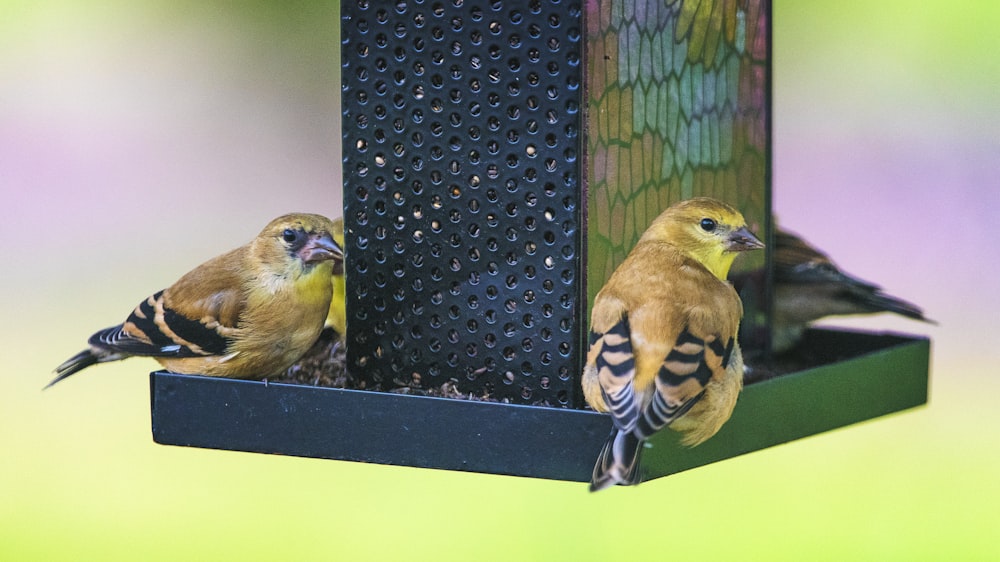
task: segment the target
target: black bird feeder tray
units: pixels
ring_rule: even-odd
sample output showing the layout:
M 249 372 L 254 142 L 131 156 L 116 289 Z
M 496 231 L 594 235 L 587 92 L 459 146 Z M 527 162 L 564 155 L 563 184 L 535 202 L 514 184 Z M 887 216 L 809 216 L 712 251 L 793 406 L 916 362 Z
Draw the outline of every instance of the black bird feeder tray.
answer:
M 612 421 L 584 407 L 580 388 L 589 302 L 652 219 L 671 203 L 701 194 L 734 203 L 764 236 L 770 238 L 770 2 L 760 0 L 735 1 L 417 0 L 390 2 L 344 0 L 342 7 L 343 147 L 348 329 L 347 368 L 363 391 L 158 373 L 151 374 L 153 437 L 157 443 L 578 481 L 587 481 Z M 796 370 L 746 386 L 730 421 L 709 442 L 692 449 L 680 447 L 673 432 L 663 431 L 650 441 L 640 469 L 647 480 L 927 403 L 929 341 L 907 336 L 814 330 L 803 341 Z M 750 280 L 741 292 L 746 312 L 740 337 L 749 359 L 767 346 L 769 281 L 767 252 L 738 259 L 733 273 Z M 401 387 L 429 390 L 450 382 L 464 394 L 493 400 L 462 400 L 386 392 Z

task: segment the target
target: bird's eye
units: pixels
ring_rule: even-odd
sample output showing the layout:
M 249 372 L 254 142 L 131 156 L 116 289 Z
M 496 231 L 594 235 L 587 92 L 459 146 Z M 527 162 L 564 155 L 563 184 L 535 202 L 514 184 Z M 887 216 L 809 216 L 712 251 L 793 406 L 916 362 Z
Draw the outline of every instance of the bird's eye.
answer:
M 298 238 L 299 233 L 292 229 L 285 229 L 282 234 L 282 239 L 287 243 L 291 243 L 295 242 Z
M 704 218 L 700 221 L 700 225 L 703 230 L 707 232 L 711 232 L 715 230 L 717 226 L 716 221 L 710 218 Z

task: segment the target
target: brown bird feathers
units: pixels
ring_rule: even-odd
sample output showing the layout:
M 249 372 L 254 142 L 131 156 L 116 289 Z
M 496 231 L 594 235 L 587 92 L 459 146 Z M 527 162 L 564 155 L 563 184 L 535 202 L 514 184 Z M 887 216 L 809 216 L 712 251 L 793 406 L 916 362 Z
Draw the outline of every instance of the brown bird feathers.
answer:
M 743 384 L 742 357 L 736 339 L 742 312 L 741 300 L 726 278 L 737 253 L 764 247 L 747 228 L 743 216 L 727 204 L 707 198 L 696 198 L 675 204 L 656 218 L 595 298 L 591 314 L 591 344 L 583 377 L 584 398 L 596 411 L 610 412 L 615 426 L 596 462 L 590 490 L 596 491 L 617 483 L 636 484 L 641 479 L 637 465 L 643 442 L 665 426 L 684 433 L 683 442 L 693 446 L 713 436 L 729 418 Z
M 330 279 L 334 262 L 342 260 L 342 250 L 331 237 L 333 225 L 329 219 L 315 214 L 290 214 L 273 219 L 251 243 L 209 260 L 186 274 L 170 287 L 151 296 L 137 306 L 123 324 L 96 332 L 89 340 L 89 347 L 56 368 L 56 376 L 50 386 L 93 364 L 138 356 L 152 356 L 171 372 L 234 378 L 265 378 L 285 370 L 308 350 L 319 336 L 328 312 L 333 290 Z

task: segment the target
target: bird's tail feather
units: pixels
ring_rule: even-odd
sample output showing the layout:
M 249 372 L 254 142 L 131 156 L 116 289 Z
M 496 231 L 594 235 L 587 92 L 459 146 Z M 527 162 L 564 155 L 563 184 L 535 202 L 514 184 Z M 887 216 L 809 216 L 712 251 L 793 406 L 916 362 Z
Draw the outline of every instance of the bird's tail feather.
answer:
M 934 324 L 934 321 L 925 317 L 922 309 L 916 305 L 899 298 L 880 292 L 876 292 L 870 294 L 864 295 L 862 299 L 865 305 L 869 306 L 876 312 L 886 311 L 895 313 L 905 317 Z
M 631 432 L 624 432 L 615 428 L 605 443 L 596 461 L 590 486 L 590 492 L 599 491 L 616 484 L 634 485 L 639 483 L 640 477 L 638 470 L 640 453 L 642 448 L 642 441 Z
M 92 365 L 103 362 L 117 360 L 125 357 L 121 354 L 109 353 L 101 353 L 93 348 L 89 348 L 84 350 L 62 363 L 55 369 L 56 377 L 44 387 L 46 389 L 74 374 Z

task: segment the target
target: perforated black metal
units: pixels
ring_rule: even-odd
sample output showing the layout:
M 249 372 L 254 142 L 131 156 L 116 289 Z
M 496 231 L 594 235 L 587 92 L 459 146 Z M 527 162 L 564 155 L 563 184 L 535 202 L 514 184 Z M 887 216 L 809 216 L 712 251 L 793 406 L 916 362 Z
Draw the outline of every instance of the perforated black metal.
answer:
M 367 388 L 387 390 L 401 386 L 437 387 L 453 378 L 460 392 L 515 402 L 559 406 L 579 405 L 575 383 L 581 364 L 581 136 L 581 3 L 501 0 L 400 1 L 346 0 L 342 7 L 345 211 L 348 279 L 348 366 Z

